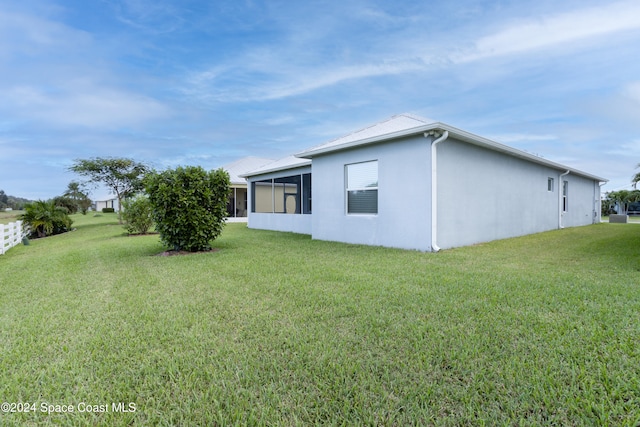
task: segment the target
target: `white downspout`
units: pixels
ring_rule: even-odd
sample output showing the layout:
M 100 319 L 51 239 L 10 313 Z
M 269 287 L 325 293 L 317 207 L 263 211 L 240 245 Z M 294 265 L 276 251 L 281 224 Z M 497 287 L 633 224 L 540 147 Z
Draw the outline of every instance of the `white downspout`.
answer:
M 563 189 L 564 191 L 563 177 L 568 175 L 570 172 L 568 169 L 567 171 L 559 176 L 559 188 L 558 195 L 559 193 L 558 216 L 558 228 L 560 229 L 564 228 L 563 221 L 563 216 L 564 212 L 563 205 Z
M 437 252 L 441 249 L 437 244 L 437 199 L 438 201 L 437 192 L 437 154 L 436 145 L 441 142 L 445 141 L 449 135 L 448 131 L 445 130 L 442 135 L 433 141 L 431 145 L 431 246 L 433 252 Z M 438 132 L 436 131 L 431 131 L 424 134 L 425 137 L 432 136 L 436 136 Z
M 598 214 L 598 223 L 602 222 L 602 187 L 608 182 L 604 181 L 606 182 L 600 182 L 598 188 L 597 210 Z

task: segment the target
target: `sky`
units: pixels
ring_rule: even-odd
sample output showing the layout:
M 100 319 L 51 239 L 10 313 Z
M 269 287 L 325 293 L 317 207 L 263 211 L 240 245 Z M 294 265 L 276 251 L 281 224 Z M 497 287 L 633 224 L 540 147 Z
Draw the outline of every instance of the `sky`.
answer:
M 211 170 L 248 155 L 278 159 L 350 133 L 397 114 L 410 113 L 438 121 L 610 180 L 603 191 L 627 189 L 640 161 L 640 5 L 639 1 L 569 0 L 458 0 L 454 1 L 326 0 L 0 0 L 0 189 L 13 196 L 44 200 L 63 194 L 70 182 L 83 179 L 67 170 L 75 160 L 96 157 L 128 157 L 162 169 L 195 164 Z M 96 201 L 108 197 L 108 190 L 96 187 L 90 195 Z

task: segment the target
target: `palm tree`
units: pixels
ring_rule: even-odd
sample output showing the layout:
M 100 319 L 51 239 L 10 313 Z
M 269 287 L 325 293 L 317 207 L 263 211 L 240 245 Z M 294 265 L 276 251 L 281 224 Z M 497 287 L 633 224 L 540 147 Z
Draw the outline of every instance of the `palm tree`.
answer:
M 81 210 L 82 213 L 85 214 L 91 205 L 91 201 L 88 196 L 81 184 L 75 181 L 73 181 L 68 184 L 67 190 L 63 194 L 63 196 L 69 198 L 75 204 L 75 208 L 71 213 L 77 212 L 77 210 Z
M 53 201 L 45 201 L 39 200 L 25 206 L 25 213 L 20 217 L 24 222 L 31 227 L 32 235 L 39 237 L 45 237 L 48 235 L 57 234 L 68 231 L 71 227 L 72 221 L 69 217 L 66 209 L 56 206 Z
M 636 188 L 638 182 L 640 182 L 640 172 L 638 173 L 636 173 L 632 178 L 632 182 L 634 189 Z M 636 167 L 636 168 L 640 168 L 640 162 Z

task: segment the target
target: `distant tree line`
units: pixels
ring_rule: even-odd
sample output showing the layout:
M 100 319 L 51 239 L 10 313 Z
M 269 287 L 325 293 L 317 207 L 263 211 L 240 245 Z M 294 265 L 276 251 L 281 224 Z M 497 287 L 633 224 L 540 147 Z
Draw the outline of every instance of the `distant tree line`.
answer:
M 28 199 L 12 196 L 5 194 L 4 190 L 0 189 L 0 211 L 9 208 L 15 210 L 22 210 L 26 204 L 30 203 L 33 201 Z

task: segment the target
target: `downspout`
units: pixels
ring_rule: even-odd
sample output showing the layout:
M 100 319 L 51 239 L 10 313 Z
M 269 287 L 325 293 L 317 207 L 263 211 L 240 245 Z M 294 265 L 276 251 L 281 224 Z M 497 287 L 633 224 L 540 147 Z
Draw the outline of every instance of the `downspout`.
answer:
M 606 182 L 601 182 L 600 181 L 598 191 L 599 189 L 598 196 L 597 205 L 598 219 L 598 223 L 602 222 L 602 187 L 608 182 L 604 181 Z
M 437 144 L 446 140 L 450 134 L 445 130 L 439 137 L 432 142 L 431 147 L 431 247 L 433 252 L 437 252 L 441 249 L 437 244 L 437 199 L 438 201 L 437 192 L 437 152 L 436 148 Z M 435 130 L 424 134 L 425 137 L 433 136 L 435 137 L 439 132 Z
M 568 175 L 571 172 L 568 170 L 559 176 L 559 188 L 558 195 L 559 193 L 558 202 L 558 229 L 564 229 L 563 220 L 564 211 L 563 206 L 563 192 L 564 188 L 563 177 Z

